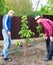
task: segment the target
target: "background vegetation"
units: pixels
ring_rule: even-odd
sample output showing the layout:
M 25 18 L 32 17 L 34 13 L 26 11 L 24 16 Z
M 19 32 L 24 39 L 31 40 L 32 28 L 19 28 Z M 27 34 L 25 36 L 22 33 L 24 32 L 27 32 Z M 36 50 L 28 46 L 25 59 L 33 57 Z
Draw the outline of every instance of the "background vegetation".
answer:
M 0 0 L 0 15 L 4 15 L 5 14 L 10 10 L 11 10 L 11 9 L 15 11 L 15 16 L 21 16 L 25 15 L 30 16 L 34 16 L 39 14 L 40 15 L 44 14 L 53 15 L 53 0 L 48 0 L 48 3 L 44 6 L 41 5 L 41 9 L 39 10 L 37 10 L 39 5 L 40 0 L 36 0 L 39 2 L 35 4 L 37 5 L 36 10 L 33 10 L 32 5 L 32 1 L 30 0 Z

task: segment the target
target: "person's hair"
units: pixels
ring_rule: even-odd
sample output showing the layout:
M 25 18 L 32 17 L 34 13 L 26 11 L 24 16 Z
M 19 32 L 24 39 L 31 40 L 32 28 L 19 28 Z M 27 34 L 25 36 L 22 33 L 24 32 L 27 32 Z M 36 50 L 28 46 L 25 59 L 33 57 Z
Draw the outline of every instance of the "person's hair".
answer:
M 14 15 L 14 11 L 12 10 L 11 10 L 7 13 L 10 14 L 8 13 L 13 13 Z

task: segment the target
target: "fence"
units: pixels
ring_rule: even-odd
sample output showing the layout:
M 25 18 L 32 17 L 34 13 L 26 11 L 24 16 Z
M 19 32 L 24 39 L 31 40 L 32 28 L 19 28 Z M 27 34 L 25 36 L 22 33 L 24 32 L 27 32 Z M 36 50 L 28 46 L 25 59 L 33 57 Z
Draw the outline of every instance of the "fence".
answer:
M 17 33 L 20 31 L 21 25 L 21 17 L 14 17 L 12 18 L 11 31 L 12 35 L 12 39 L 19 39 L 20 37 L 21 36 Z M 36 35 L 32 36 L 33 37 L 38 37 L 38 34 L 36 29 L 37 23 L 36 25 L 34 17 L 28 17 L 28 22 L 29 20 L 28 24 L 29 28 L 30 29 L 34 32 L 35 32 Z M 2 17 L 4 16 L 0 16 L 0 40 L 4 39 L 2 37 Z
M 21 17 L 16 17 L 16 16 L 12 18 L 11 31 L 12 35 L 12 39 L 20 39 L 20 35 L 17 33 L 20 31 L 21 25 Z M 39 35 L 39 34 L 36 29 L 37 23 L 35 21 L 34 17 L 28 17 L 28 23 L 29 29 L 31 29 L 35 34 L 35 35 L 31 37 L 38 37 Z M 2 17 L 4 16 L 0 16 L 0 40 L 2 40 L 3 39 L 2 34 Z M 53 16 L 45 15 L 43 15 L 44 19 L 45 17 L 50 19 L 53 20 Z

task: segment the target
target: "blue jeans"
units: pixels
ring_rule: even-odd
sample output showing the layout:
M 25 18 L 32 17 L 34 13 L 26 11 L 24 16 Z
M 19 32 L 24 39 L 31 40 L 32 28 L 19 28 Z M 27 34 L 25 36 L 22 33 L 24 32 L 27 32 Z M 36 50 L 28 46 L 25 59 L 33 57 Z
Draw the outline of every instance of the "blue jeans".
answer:
M 48 36 L 48 40 L 47 38 L 46 43 L 47 53 L 49 53 L 50 43 L 50 38 Z
M 48 52 L 47 56 L 49 59 L 52 58 L 53 54 L 53 42 L 51 42 L 49 36 L 48 39 L 46 41 L 47 52 Z
M 8 49 L 10 48 L 11 44 L 11 36 L 8 35 L 7 31 L 3 29 L 2 32 L 3 38 L 4 40 L 4 44 L 2 53 L 4 56 L 4 58 L 8 58 Z

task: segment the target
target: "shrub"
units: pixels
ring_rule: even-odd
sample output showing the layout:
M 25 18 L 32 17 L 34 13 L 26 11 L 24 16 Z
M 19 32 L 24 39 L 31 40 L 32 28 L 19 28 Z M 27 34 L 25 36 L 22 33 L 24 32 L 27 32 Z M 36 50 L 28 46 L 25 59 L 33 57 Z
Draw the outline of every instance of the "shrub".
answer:
M 38 33 L 39 31 L 39 37 L 43 37 L 43 33 L 41 33 L 42 29 L 42 26 L 40 24 L 36 27 L 37 31 Z

